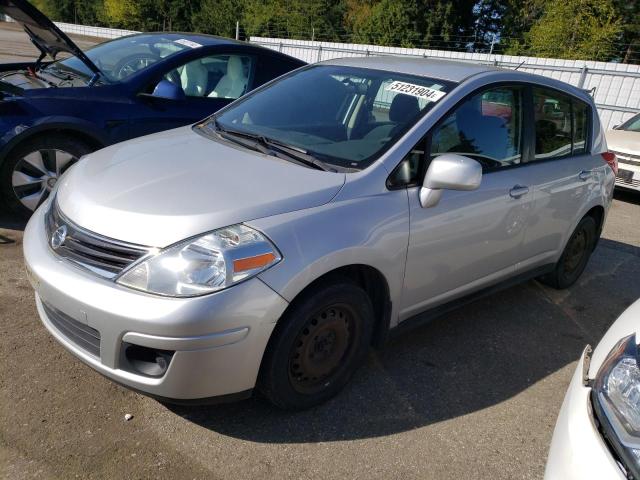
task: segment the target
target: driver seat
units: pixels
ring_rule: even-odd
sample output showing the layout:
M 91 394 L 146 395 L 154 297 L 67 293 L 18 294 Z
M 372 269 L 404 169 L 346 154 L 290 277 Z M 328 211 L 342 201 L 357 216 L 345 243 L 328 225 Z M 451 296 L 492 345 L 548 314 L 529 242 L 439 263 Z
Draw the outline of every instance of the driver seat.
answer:
M 227 72 L 219 81 L 214 89 L 208 96 L 213 97 L 236 99 L 243 95 L 247 86 L 248 79 L 244 74 L 244 68 L 241 57 L 232 55 L 229 58 L 227 65 Z

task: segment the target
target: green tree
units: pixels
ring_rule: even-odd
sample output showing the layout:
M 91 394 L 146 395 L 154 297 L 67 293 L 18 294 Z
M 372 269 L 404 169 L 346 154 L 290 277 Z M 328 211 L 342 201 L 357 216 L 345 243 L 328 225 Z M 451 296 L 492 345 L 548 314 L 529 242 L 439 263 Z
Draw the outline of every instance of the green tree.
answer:
M 235 37 L 235 32 L 236 22 L 242 20 L 244 3 L 240 0 L 202 0 L 197 11 L 192 15 L 192 26 L 195 31 L 228 37 Z
M 242 21 L 242 25 L 247 35 L 276 36 L 303 39 L 312 39 L 335 40 L 339 38 L 342 16 L 342 0 L 245 0 Z
M 542 15 L 533 25 L 525 37 L 525 46 L 518 47 L 524 52 L 518 52 L 537 56 L 561 58 L 601 60 L 609 60 L 615 53 L 615 44 L 619 41 L 622 30 L 622 23 L 616 13 L 611 0 L 565 0 L 561 2 L 550 2 L 546 4 Z

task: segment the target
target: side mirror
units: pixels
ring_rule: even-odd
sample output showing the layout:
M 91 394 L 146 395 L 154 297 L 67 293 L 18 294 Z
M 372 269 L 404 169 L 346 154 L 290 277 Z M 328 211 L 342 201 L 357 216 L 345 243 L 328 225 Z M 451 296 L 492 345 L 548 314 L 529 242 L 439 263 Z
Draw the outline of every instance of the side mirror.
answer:
M 187 99 L 183 89 L 179 86 L 169 80 L 163 79 L 156 86 L 151 94 L 142 93 L 138 95 L 140 96 L 148 98 L 155 98 L 167 100 L 181 101 Z
M 433 159 L 430 164 L 424 179 L 422 188 L 420 190 L 420 203 L 423 208 L 428 208 L 437 205 L 442 195 L 443 190 L 456 190 L 467 191 L 477 189 L 480 185 L 482 177 L 482 167 L 479 162 L 467 157 L 455 154 L 447 153 L 439 156 Z

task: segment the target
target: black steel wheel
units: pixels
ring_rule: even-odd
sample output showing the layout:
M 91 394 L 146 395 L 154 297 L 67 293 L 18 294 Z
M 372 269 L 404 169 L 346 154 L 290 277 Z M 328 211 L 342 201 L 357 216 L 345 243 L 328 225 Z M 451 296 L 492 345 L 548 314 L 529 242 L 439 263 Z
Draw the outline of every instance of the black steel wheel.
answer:
M 575 283 L 583 272 L 594 248 L 597 237 L 597 224 L 593 217 L 589 216 L 585 216 L 579 223 L 570 237 L 560 258 L 552 272 L 539 278 L 540 281 L 545 284 L 557 289 L 564 289 L 569 287 Z
M 317 405 L 336 395 L 346 384 L 366 356 L 371 339 L 374 314 L 371 302 L 364 290 L 347 279 L 340 278 L 311 288 L 294 301 L 274 331 L 263 360 L 259 381 L 259 389 L 273 404 L 285 409 L 302 409 Z

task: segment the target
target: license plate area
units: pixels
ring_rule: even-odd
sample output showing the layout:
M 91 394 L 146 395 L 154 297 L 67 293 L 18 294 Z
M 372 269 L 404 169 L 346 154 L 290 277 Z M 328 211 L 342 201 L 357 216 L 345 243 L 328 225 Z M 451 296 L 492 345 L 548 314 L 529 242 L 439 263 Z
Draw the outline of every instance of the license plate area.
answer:
M 632 181 L 634 172 L 630 170 L 619 169 L 617 174 L 617 178 L 618 178 L 624 182 L 629 183 Z

